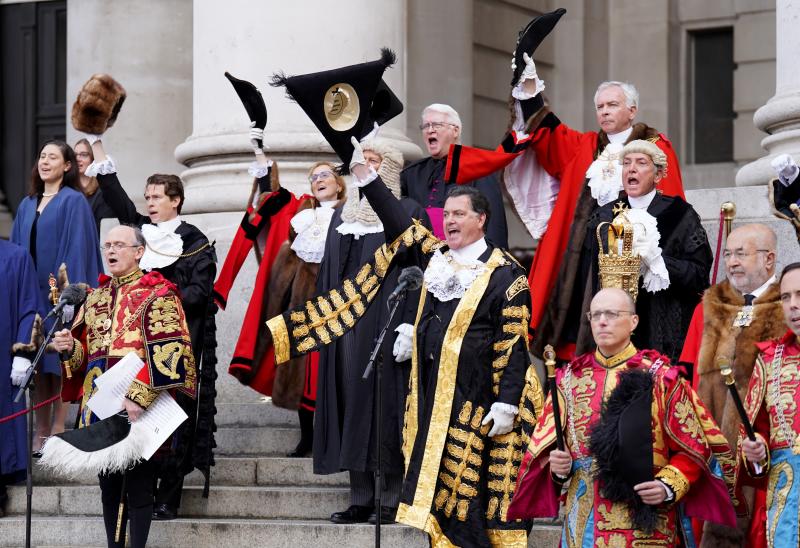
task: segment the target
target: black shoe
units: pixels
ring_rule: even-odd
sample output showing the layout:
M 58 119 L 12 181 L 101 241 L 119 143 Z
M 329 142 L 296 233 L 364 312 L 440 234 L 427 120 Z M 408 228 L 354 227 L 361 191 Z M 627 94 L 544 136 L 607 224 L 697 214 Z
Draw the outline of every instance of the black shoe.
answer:
M 347 510 L 340 512 L 333 513 L 330 518 L 330 521 L 334 523 L 341 524 L 363 523 L 368 521 L 372 508 L 367 506 L 351 505 Z
M 396 508 L 381 506 L 381 524 L 392 524 L 397 523 L 395 519 L 397 510 Z M 376 515 L 374 509 L 367 521 L 371 524 L 376 524 Z
M 311 454 L 312 448 L 311 444 L 308 444 L 301 440 L 293 451 L 286 455 L 290 458 L 302 458 L 307 457 Z
M 165 504 L 160 504 L 155 506 L 153 512 L 153 519 L 157 521 L 166 521 L 173 520 L 177 518 L 177 509 L 169 505 Z

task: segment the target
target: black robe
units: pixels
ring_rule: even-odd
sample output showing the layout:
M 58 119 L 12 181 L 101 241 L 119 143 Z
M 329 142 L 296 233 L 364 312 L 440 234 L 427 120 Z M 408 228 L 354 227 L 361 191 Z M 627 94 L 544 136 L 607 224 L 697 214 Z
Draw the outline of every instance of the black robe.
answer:
M 207 490 L 210 468 L 213 464 L 214 431 L 216 367 L 216 331 L 215 316 L 217 307 L 212 298 L 213 283 L 216 276 L 216 255 L 213 244 L 209 244 L 207 237 L 196 226 L 182 221 L 175 231 L 183 240 L 183 256 L 170 265 L 156 270 L 178 287 L 189 330 L 199 381 L 197 399 L 193 400 L 181 394 L 176 394 L 176 400 L 193 420 L 187 420 L 177 431 L 174 455 L 175 459 L 164 466 L 174 466 L 184 475 L 197 467 L 206 477 Z M 139 214 L 115 174 L 97 176 L 105 200 L 121 223 L 132 224 L 140 227 L 151 222 L 149 217 Z
M 407 165 L 401 173 L 401 195 L 412 198 L 424 208 L 430 207 L 443 208 L 447 193 L 456 183 L 444 183 L 444 172 L 447 159 L 435 159 L 431 156 Z M 502 194 L 497 175 L 493 174 L 465 184 L 477 188 L 488 199 L 490 207 L 489 221 L 486 228 L 486 239 L 494 245 L 501 248 L 508 248 L 508 231 Z M 436 227 L 437 232 L 442 227 Z
M 358 324 L 341 338 L 320 349 L 313 449 L 314 474 L 338 473 L 343 470 L 368 471 L 376 469 L 374 402 L 376 376 L 373 372 L 366 381 L 362 377 L 377 337 L 388 316 L 387 298 L 396 286 L 400 267 L 394 267 L 387 275 L 378 293 Z M 395 362 L 392 351 L 396 337 L 395 328 L 402 323 L 412 323 L 415 311 L 413 294 L 410 294 L 392 321 L 383 343 L 382 402 L 383 473 L 403 474 L 403 462 L 400 450 L 403 415 L 409 362 L 399 365 Z M 317 280 L 318 292 L 322 293 L 341 286 L 345 279 L 353 279 L 362 265 L 372 259 L 376 250 L 386 242 L 383 232 L 364 235 L 357 239 L 352 235 L 342 235 L 335 229 L 342 223 L 341 210 L 336 210 L 330 224 L 322 262 Z M 426 212 L 415 202 L 404 198 L 401 205 L 407 214 L 429 226 Z
M 671 283 L 667 289 L 652 294 L 644 289 L 640 278 L 636 307 L 639 323 L 631 338 L 637 348 L 656 349 L 677 364 L 695 307 L 702 297 L 702 293 L 709 285 L 709 276 L 713 261 L 712 252 L 699 216 L 691 205 L 680 198 L 665 196 L 657 192 L 647 210 L 656 220 L 660 236 L 659 243 Z M 594 348 L 589 322 L 585 315 L 592 297 L 600 288 L 598 261 L 599 249 L 596 234 L 597 225 L 614 219 L 613 209 L 619 204 L 630 207 L 627 197 L 623 192 L 618 200 L 597 209 L 589 219 L 583 244 L 578 279 L 587 280 L 586 286 L 589 290 L 583 293 L 575 292 L 570 305 L 570 318 L 567 324 L 578 326 L 576 349 L 578 356 Z M 601 236 L 607 251 L 607 231 L 601 229 Z

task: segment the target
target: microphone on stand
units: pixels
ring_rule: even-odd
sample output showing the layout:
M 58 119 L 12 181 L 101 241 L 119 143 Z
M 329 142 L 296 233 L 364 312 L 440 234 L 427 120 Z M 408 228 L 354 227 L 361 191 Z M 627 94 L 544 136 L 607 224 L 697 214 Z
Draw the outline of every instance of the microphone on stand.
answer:
M 419 266 L 411 266 L 403 269 L 398 278 L 398 285 L 388 298 L 388 302 L 392 303 L 402 295 L 405 291 L 409 290 L 413 291 L 418 289 L 421 287 L 423 279 L 423 273 Z
M 63 323 L 71 321 L 74 316 L 75 308 L 83 304 L 87 296 L 89 286 L 83 283 L 69 284 L 61 293 L 58 303 L 54 307 L 47 315 L 44 320 L 54 316 L 61 316 Z M 69 313 L 68 320 L 62 319 Z

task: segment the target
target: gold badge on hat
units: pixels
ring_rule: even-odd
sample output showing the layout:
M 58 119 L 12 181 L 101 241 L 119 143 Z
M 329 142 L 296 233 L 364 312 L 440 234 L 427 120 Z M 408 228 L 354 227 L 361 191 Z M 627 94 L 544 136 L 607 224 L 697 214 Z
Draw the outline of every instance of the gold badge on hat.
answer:
M 327 121 L 334 130 L 339 131 L 346 131 L 354 127 L 359 118 L 360 110 L 358 95 L 351 85 L 344 83 L 337 83 L 329 88 L 324 97 L 324 110 Z

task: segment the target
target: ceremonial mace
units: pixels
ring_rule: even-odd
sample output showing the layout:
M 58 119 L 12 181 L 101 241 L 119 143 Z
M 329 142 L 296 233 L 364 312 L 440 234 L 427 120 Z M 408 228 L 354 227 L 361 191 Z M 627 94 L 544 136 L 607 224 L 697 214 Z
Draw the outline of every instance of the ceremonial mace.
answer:
M 755 433 L 744 408 L 741 398 L 736 388 L 735 380 L 729 358 L 723 356 L 717 359 L 717 364 L 724 381 L 728 388 L 746 432 L 748 439 L 752 441 L 756 441 Z
M 543 354 L 548 381 L 548 389 L 550 393 L 553 409 L 557 449 L 564 452 L 563 428 L 561 422 L 560 407 L 558 397 L 558 391 L 555 373 L 556 359 L 556 354 L 552 345 L 546 345 Z
M 714 259 L 712 274 L 712 285 L 716 284 L 717 275 L 719 268 L 720 253 L 723 236 L 723 230 L 726 241 L 732 229 L 732 223 L 736 214 L 736 207 L 734 202 L 730 201 L 726 201 L 721 204 L 720 209 L 719 228 Z

